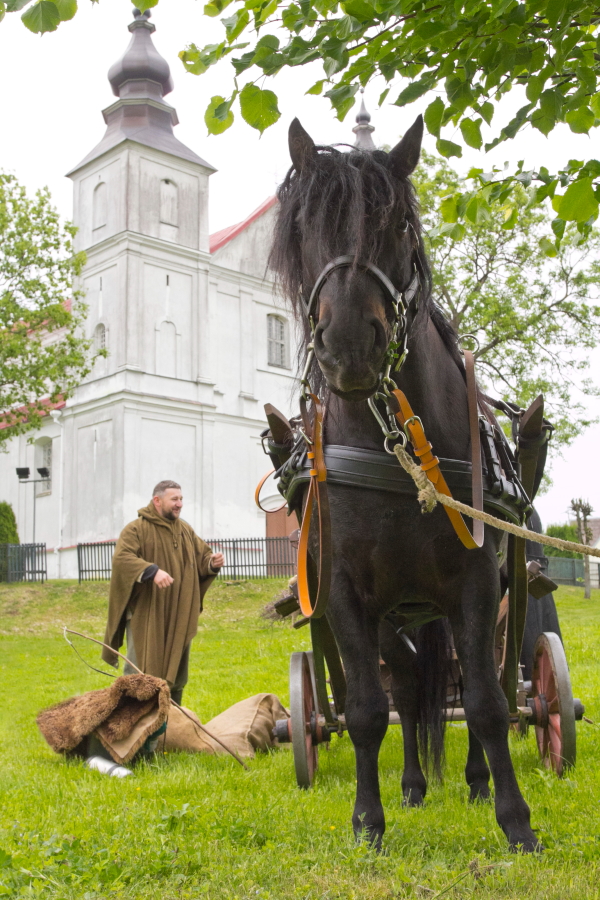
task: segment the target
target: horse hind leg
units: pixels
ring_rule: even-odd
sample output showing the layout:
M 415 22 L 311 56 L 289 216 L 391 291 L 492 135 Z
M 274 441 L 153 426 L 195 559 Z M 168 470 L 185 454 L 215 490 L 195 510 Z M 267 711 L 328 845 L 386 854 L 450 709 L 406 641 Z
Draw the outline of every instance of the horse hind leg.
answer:
M 427 782 L 420 763 L 418 744 L 418 732 L 419 708 L 417 675 L 413 651 L 400 639 L 392 625 L 384 620 L 380 626 L 380 651 L 383 659 L 390 671 L 391 677 L 391 691 L 395 708 L 400 717 L 403 737 L 404 757 L 404 765 L 401 783 L 405 806 L 421 806 L 427 790 Z
M 469 746 L 467 760 L 465 771 L 466 782 L 470 789 L 469 801 L 474 802 L 478 800 L 488 800 L 490 797 L 489 781 L 490 777 L 490 771 L 485 758 L 485 754 L 481 743 L 469 727 L 468 732 Z

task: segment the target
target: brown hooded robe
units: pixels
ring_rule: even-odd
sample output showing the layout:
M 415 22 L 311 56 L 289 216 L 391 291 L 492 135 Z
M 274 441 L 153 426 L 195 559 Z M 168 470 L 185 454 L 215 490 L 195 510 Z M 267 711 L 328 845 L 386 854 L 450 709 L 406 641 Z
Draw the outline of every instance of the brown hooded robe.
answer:
M 183 652 L 196 634 L 204 595 L 215 577 L 210 568 L 211 548 L 195 534 L 190 525 L 183 521 L 162 518 L 151 503 L 138 511 L 139 518 L 126 526 L 119 537 L 113 558 L 109 600 L 108 622 L 104 641 L 117 651 L 123 643 L 128 607 L 131 614 L 130 626 L 132 631 L 137 666 L 146 674 L 164 679 L 172 685 L 175 681 Z M 153 580 L 138 584 L 138 578 L 152 563 L 168 573 L 175 579 L 170 587 L 159 589 Z M 102 653 L 104 661 L 117 667 L 119 658 L 105 647 Z

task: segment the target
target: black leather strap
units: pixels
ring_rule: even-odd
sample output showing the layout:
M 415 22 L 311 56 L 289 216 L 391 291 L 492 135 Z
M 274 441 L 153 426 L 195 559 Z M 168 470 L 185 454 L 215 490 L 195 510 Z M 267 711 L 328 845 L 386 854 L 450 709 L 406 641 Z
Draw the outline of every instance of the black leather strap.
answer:
M 328 485 L 343 485 L 371 490 L 377 490 L 414 496 L 416 488 L 412 479 L 397 462 L 396 458 L 383 452 L 330 444 L 325 446 L 324 453 Z M 471 463 L 457 460 L 440 459 L 440 468 L 449 487 L 456 498 L 467 503 L 471 503 Z M 495 515 L 499 515 L 516 524 L 521 524 L 520 514 L 515 504 L 508 497 L 494 496 L 484 487 L 484 509 Z M 285 494 L 289 504 L 298 487 L 309 481 L 309 464 L 306 460 L 294 473 L 286 485 Z
M 377 281 L 389 298 L 395 305 L 401 302 L 405 308 L 399 311 L 405 313 L 406 309 L 417 293 L 419 285 L 419 277 L 416 271 L 410 283 L 405 292 L 398 291 L 384 272 L 372 263 L 368 262 L 358 262 L 357 267 L 369 273 Z M 319 295 L 330 274 L 337 269 L 350 267 L 355 264 L 355 257 L 348 255 L 344 255 L 334 259 L 326 265 L 319 275 L 308 300 L 304 305 L 308 320 L 314 314 Z

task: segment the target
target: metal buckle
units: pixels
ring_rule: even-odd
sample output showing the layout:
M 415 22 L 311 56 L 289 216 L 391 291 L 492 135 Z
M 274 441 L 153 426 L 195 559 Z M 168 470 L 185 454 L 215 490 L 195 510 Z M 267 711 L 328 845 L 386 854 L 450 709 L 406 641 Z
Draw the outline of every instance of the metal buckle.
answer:
M 406 436 L 406 438 L 412 442 L 412 438 L 408 430 L 408 427 L 410 424 L 417 423 L 423 428 L 422 422 L 419 416 L 411 415 L 405 422 L 403 426 L 404 433 Z

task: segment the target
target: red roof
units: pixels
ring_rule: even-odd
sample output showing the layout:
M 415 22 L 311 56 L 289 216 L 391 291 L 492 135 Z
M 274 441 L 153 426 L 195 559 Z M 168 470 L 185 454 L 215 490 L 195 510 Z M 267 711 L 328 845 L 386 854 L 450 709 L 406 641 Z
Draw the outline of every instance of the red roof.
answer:
M 41 414 L 43 416 L 48 414 L 50 410 L 57 409 L 63 409 L 66 405 L 66 401 L 62 400 L 52 403 L 48 397 L 41 400 L 42 405 L 48 409 L 48 413 L 42 409 Z M 16 423 L 13 421 L 0 421 L 0 431 Z M 28 407 L 26 404 L 17 408 L 18 413 L 27 411 Z
M 277 203 L 277 196 L 271 196 L 266 200 L 243 221 L 212 234 L 209 239 L 209 247 L 212 254 L 236 237 Z

